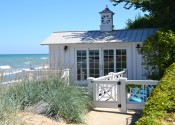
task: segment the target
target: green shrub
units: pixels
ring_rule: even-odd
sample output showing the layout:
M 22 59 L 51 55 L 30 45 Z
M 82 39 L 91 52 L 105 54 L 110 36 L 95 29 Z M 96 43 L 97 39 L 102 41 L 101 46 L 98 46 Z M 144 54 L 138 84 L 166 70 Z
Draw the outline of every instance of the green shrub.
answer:
M 146 40 L 143 44 L 143 46 L 140 51 L 141 55 L 142 53 L 143 60 L 143 64 L 145 67 L 147 71 L 146 70 L 145 75 L 148 77 L 146 78 L 159 80 L 162 78 L 165 71 L 167 67 L 168 67 L 173 63 L 175 62 L 175 32 L 171 31 L 172 30 L 164 31 L 165 30 L 160 30 L 153 35 L 146 39 Z
M 164 75 L 160 81 L 160 82 L 157 86 L 152 92 L 151 96 L 150 96 L 148 101 L 147 102 L 143 111 L 143 117 L 136 122 L 136 125 L 158 125 L 162 124 L 161 121 L 166 121 L 168 117 L 169 119 L 171 116 L 174 120 L 175 116 L 174 114 L 175 112 L 175 63 L 168 68 L 166 70 L 164 74 Z M 170 122 L 172 122 L 171 120 Z
M 16 112 L 24 110 L 27 107 L 37 103 L 37 102 L 42 101 L 47 102 L 49 105 L 49 109 L 48 111 L 45 115 L 53 117 L 57 117 L 56 116 L 64 118 L 68 123 L 82 123 L 84 120 L 84 116 L 92 107 L 92 100 L 91 96 L 87 90 L 71 85 L 67 86 L 64 82 L 58 79 L 44 79 L 46 80 L 38 81 L 25 81 L 21 83 L 12 86 L 6 87 L 0 86 L 0 89 L 3 90 L 0 94 L 0 125 L 3 120 L 5 122 L 10 119 L 8 118 Z

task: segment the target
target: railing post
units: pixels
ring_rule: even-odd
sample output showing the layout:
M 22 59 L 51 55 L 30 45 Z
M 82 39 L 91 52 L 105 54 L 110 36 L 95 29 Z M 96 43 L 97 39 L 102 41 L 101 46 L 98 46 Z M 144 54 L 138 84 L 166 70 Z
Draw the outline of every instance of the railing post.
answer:
M 120 95 L 121 101 L 120 99 L 121 103 L 121 112 L 123 113 L 127 113 L 127 95 L 126 86 L 126 82 L 127 78 L 120 78 L 119 81 L 121 82 L 120 89 Z
M 26 76 L 26 72 L 23 68 L 22 73 L 22 79 Z
M 87 77 L 88 89 L 91 93 L 93 93 L 93 82 L 94 78 L 93 77 L 89 77 L 88 79 Z
M 64 71 L 65 75 L 65 80 L 67 83 L 68 86 L 69 84 L 69 69 L 65 69 Z
M 30 73 L 29 74 L 29 81 L 35 80 L 34 79 L 34 74 Z
M 127 74 L 127 72 L 128 74 L 127 69 L 124 69 L 122 70 L 126 72 L 123 74 L 123 77 L 127 78 L 128 77 Z
M 112 76 L 111 77 L 110 80 L 114 80 L 114 74 L 115 73 L 111 72 L 109 73 L 107 74 Z

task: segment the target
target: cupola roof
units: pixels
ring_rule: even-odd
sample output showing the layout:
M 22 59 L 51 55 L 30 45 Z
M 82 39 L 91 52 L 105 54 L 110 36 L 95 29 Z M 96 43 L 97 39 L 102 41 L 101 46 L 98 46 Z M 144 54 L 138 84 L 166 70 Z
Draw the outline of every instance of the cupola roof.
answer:
M 103 13 L 109 13 L 116 14 L 110 10 L 106 4 L 106 7 L 103 11 L 99 12 L 100 14 Z

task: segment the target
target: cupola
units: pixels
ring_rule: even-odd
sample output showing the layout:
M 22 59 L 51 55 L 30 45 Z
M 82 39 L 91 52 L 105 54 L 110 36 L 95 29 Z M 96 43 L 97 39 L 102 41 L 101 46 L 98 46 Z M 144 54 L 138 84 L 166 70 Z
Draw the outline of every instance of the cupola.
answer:
M 113 25 L 113 15 L 116 14 L 112 12 L 108 7 L 107 5 L 106 8 L 102 11 L 98 13 L 101 15 L 101 21 L 100 30 L 103 31 L 112 31 L 114 26 Z

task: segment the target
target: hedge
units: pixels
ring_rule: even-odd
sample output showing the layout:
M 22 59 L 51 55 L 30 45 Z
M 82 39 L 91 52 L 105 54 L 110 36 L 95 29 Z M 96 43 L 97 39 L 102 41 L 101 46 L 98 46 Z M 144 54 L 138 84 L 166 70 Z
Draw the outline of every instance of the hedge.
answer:
M 142 116 L 136 123 L 136 125 L 158 125 L 169 124 L 175 122 L 175 63 L 174 63 L 169 67 L 167 68 L 164 74 L 159 83 L 153 91 L 146 104 L 144 108 Z

